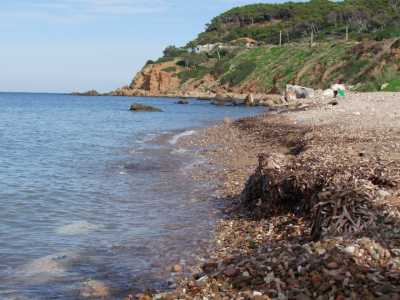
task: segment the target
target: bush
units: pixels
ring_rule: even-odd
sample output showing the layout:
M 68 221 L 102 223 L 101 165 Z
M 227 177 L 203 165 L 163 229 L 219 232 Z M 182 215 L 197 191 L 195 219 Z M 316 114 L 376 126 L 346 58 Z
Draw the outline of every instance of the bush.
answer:
M 202 67 L 197 67 L 196 69 L 192 69 L 183 71 L 179 73 L 178 72 L 178 76 L 183 82 L 187 81 L 191 79 L 200 79 L 204 77 L 210 71 L 208 68 Z
M 212 75 L 213 75 L 216 77 L 218 77 L 228 72 L 231 66 L 229 60 L 221 60 L 216 63 L 211 71 Z
M 163 52 L 164 56 L 165 57 L 174 58 L 179 57 L 187 53 L 187 50 L 182 48 L 179 48 L 175 46 L 167 46 Z
M 195 68 L 199 66 L 201 64 L 207 61 L 208 59 L 207 55 L 203 53 L 185 53 L 185 55 L 183 55 L 182 60 L 176 64 L 184 67 Z
M 396 78 L 398 79 L 394 79 L 388 82 L 388 84 L 383 90 L 383 91 L 394 92 L 399 92 L 400 90 L 400 78 Z
M 170 73 L 172 73 L 176 72 L 177 68 L 173 66 L 169 66 L 171 67 L 167 67 L 163 69 L 162 70 L 162 71 Z
M 155 64 L 167 62 L 175 60 L 173 59 L 175 58 L 167 57 L 162 57 L 158 59 L 155 63 Z
M 225 75 L 221 80 L 222 85 L 223 84 L 228 84 L 232 86 L 238 85 L 239 84 L 245 80 L 256 68 L 256 64 L 254 62 L 250 61 L 246 61 L 241 63 L 234 68 L 234 70 Z

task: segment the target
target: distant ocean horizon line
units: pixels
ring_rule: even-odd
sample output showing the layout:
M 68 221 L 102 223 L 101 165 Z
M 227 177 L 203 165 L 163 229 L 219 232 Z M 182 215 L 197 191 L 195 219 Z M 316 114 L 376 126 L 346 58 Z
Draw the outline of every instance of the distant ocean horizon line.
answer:
M 10 91 L 4 90 L 0 90 L 0 94 L 54 94 L 67 95 L 72 93 L 73 92 L 59 91 L 16 91 L 14 90 Z

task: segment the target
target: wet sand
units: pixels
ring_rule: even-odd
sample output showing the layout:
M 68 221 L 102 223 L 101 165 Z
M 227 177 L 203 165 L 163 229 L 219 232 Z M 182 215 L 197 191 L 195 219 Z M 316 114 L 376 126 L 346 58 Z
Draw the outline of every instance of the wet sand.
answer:
M 400 176 L 400 93 L 366 93 L 348 95 L 334 103 L 330 99 L 319 98 L 307 101 L 301 111 L 274 112 L 233 122 L 226 119 L 224 123 L 179 139 L 178 145 L 198 152 L 208 160 L 208 167 L 192 168 L 192 177 L 217 183 L 216 201 L 224 208 L 224 214 L 215 231 L 210 259 L 193 271 L 193 276 L 182 280 L 176 290 L 167 294 L 141 295 L 142 299 L 359 299 L 398 299 L 400 292 L 400 201 L 398 185 Z

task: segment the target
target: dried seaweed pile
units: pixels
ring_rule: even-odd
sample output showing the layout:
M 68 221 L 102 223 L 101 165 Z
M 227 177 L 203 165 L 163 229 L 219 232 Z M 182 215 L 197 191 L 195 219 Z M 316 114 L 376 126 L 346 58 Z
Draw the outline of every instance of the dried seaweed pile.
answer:
M 269 216 L 287 211 L 308 217 L 312 222 L 311 236 L 315 240 L 328 236 L 342 235 L 347 236 L 372 228 L 382 217 L 383 211 L 397 212 L 397 209 L 389 209 L 390 203 L 389 198 L 394 199 L 397 195 L 397 189 L 400 177 L 400 162 L 391 158 L 390 153 L 380 154 L 379 150 L 392 143 L 396 142 L 397 136 L 380 134 L 379 141 L 375 140 L 376 132 L 364 132 L 358 136 L 349 134 L 335 128 L 314 128 L 307 131 L 299 131 L 296 139 L 290 141 L 279 139 L 291 147 L 289 153 L 293 153 L 292 148 L 297 149 L 290 159 L 274 154 L 263 153 L 259 155 L 259 163 L 255 172 L 249 179 L 241 196 L 242 204 L 256 216 Z M 270 136 L 277 136 L 277 132 L 270 132 Z

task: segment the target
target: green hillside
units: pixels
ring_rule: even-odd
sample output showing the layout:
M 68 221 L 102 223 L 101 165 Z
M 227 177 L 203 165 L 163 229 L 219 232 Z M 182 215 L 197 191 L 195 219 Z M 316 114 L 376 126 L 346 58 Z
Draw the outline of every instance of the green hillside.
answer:
M 227 42 L 242 37 L 252 38 L 262 43 L 278 44 L 282 33 L 282 42 L 298 41 L 308 39 L 312 32 L 316 39 L 335 39 L 346 36 L 346 27 L 350 38 L 360 40 L 367 38 L 380 40 L 393 37 L 400 34 L 400 0 L 349 0 L 334 2 L 327 0 L 312 0 L 304 3 L 260 4 L 250 5 L 234 8 L 214 18 L 207 26 L 206 30 L 197 37 L 189 46 L 219 42 Z
M 165 49 L 164 56 L 156 61 L 148 61 L 140 76 L 134 80 L 128 89 L 148 92 L 142 83 L 155 82 L 159 70 L 174 83 L 178 82 L 177 94 L 183 94 L 194 91 L 205 93 L 233 92 L 238 93 L 258 92 L 265 93 L 281 93 L 287 83 L 298 84 L 315 88 L 327 88 L 334 82 L 341 80 L 360 91 L 400 91 L 400 0 L 349 0 L 338 2 L 333 2 L 326 0 L 313 0 L 304 3 L 266 4 L 255 4 L 234 8 L 214 18 L 207 27 L 197 38 L 181 48 L 170 46 Z M 151 93 L 158 94 L 157 89 L 153 83 Z

